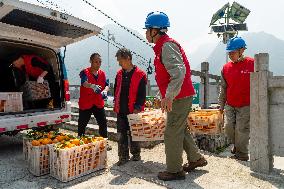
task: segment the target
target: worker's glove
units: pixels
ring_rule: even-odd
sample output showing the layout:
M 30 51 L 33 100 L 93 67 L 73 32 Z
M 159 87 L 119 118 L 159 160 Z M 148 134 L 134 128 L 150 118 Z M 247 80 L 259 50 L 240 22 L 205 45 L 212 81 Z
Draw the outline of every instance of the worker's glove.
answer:
M 104 100 L 107 99 L 107 91 L 103 91 L 101 92 L 102 96 L 102 97 Z
M 95 93 L 100 94 L 101 92 L 101 86 L 93 84 L 91 84 L 90 88 L 92 88 Z
M 43 84 L 44 80 L 44 78 L 40 76 L 37 78 L 37 83 Z

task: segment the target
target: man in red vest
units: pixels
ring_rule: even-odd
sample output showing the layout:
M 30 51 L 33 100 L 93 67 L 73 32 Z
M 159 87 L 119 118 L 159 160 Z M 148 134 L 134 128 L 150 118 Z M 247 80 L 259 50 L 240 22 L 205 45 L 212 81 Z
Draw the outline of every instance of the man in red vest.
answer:
M 198 167 L 201 167 L 207 165 L 207 161 L 205 159 L 200 153 L 192 137 L 187 128 L 187 118 L 191 108 L 193 95 L 195 94 L 191 79 L 191 75 L 190 66 L 184 51 L 178 42 L 171 38 L 166 34 L 168 26 L 170 28 L 170 23 L 168 17 L 164 12 L 150 12 L 145 21 L 146 37 L 149 42 L 155 44 L 154 48 L 155 56 L 154 64 L 155 68 L 155 78 L 162 97 L 161 104 L 162 110 L 167 112 L 167 120 L 164 139 L 165 147 L 167 170 L 158 174 L 158 178 L 162 180 L 178 180 L 185 179 L 185 171 L 189 172 Z M 183 158 L 182 160 L 183 149 L 187 154 L 188 163 L 182 166 Z
M 132 53 L 127 49 L 123 48 L 118 50 L 116 54 L 117 60 L 122 69 L 118 71 L 115 79 L 114 92 L 114 110 L 117 114 L 117 120 L 118 142 L 118 152 L 119 160 L 117 163 L 118 166 L 125 164 L 129 159 L 129 145 L 130 147 L 130 151 L 132 155 L 131 160 L 136 161 L 142 160 L 140 154 L 141 150 L 138 142 L 132 141 L 130 133 L 130 127 L 128 121 L 127 114 L 138 113 L 144 110 L 145 103 L 146 97 L 146 85 L 147 81 L 145 72 L 141 70 L 136 66 L 132 64 Z
M 105 93 L 109 90 L 107 79 L 106 81 L 106 76 L 104 71 L 100 69 L 101 63 L 101 56 L 97 53 L 93 53 L 90 58 L 91 67 L 85 69 L 80 72 L 81 84 L 80 90 L 79 107 L 78 133 L 78 136 L 83 136 L 85 133 L 85 129 L 89 121 L 92 114 L 94 115 L 99 126 L 99 133 L 101 137 L 107 138 L 107 122 L 104 107 L 104 103 Z M 110 147 L 108 146 L 108 147 L 110 151 Z
M 225 108 L 224 121 L 225 131 L 228 136 L 231 140 L 234 145 L 231 151 L 235 155 L 231 157 L 243 161 L 249 161 L 248 153 L 249 135 L 250 127 L 249 123 L 250 119 L 250 73 L 254 71 L 254 59 L 249 57 L 244 57 L 243 54 L 246 48 L 246 44 L 244 40 L 240 37 L 234 37 L 228 41 L 227 47 L 226 49 L 229 54 L 230 61 L 224 65 L 221 74 L 222 77 L 221 82 L 221 86 L 219 95 L 219 99 L 220 109 L 222 113 Z
M 17 68 L 23 74 L 22 78 L 27 78 L 23 75 L 27 75 L 30 80 L 37 81 L 37 83 L 43 83 L 45 79 L 46 80 L 48 81 L 51 94 L 51 98 L 50 99 L 46 99 L 40 100 L 36 102 L 28 102 L 30 107 L 31 105 L 33 109 L 34 108 L 53 108 L 59 106 L 60 98 L 58 93 L 59 89 L 59 87 L 55 80 L 55 77 L 54 72 L 52 67 L 46 60 L 39 56 L 31 54 L 15 54 L 11 59 L 11 60 L 13 67 Z M 17 77 L 18 81 L 17 85 L 18 83 L 21 87 L 25 80 Z

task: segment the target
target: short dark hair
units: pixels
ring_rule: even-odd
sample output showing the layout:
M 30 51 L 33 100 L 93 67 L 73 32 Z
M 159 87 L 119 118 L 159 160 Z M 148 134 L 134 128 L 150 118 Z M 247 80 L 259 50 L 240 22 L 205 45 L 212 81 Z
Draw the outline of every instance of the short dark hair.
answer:
M 21 53 L 16 53 L 8 55 L 8 60 L 11 64 L 15 61 L 19 59 L 22 55 Z
M 130 58 L 131 61 L 132 59 L 132 55 L 130 50 L 125 48 L 122 48 L 118 50 L 115 56 L 118 57 L 120 57 L 124 59 Z
M 101 57 L 99 53 L 93 53 L 92 55 L 91 53 L 90 60 L 91 62 L 96 56 Z

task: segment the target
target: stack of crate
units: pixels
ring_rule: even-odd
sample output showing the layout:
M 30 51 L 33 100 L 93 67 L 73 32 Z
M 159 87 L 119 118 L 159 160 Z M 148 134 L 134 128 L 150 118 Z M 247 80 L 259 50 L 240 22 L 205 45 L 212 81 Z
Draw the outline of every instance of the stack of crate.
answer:
M 23 111 L 22 92 L 0 92 L 0 112 L 18 112 Z

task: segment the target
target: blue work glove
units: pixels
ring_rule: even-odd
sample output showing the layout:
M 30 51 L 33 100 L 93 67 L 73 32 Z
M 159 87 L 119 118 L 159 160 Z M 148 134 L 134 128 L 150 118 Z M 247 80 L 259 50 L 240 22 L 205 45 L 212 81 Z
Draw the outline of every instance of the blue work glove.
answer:
M 102 90 L 101 91 L 101 86 L 93 84 L 91 84 L 90 88 L 92 88 L 95 93 L 100 94 Z
M 101 92 L 102 96 L 102 97 L 104 100 L 107 99 L 107 91 L 103 91 Z

